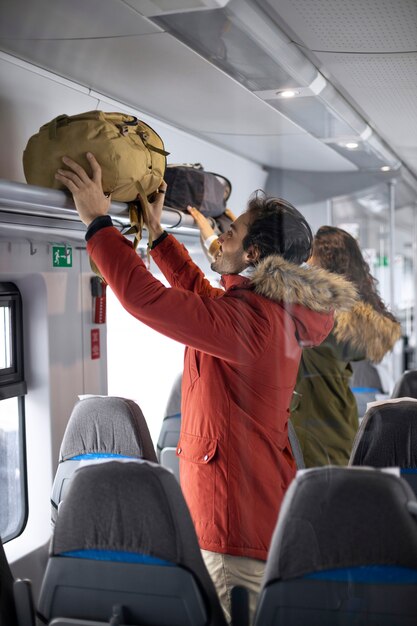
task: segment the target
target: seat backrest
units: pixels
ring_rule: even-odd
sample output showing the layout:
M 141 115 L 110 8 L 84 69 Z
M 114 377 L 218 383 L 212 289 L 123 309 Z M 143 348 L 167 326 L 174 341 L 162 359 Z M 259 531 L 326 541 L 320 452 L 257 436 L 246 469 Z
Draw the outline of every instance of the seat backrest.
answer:
M 177 454 L 177 447 L 164 447 L 160 453 L 160 464 L 167 469 L 173 473 L 178 482 L 180 481 L 179 468 L 179 460 Z
M 182 374 L 179 374 L 175 380 L 168 400 L 162 425 L 156 448 L 158 461 L 165 467 L 170 470 L 179 482 L 179 461 L 176 452 L 177 444 L 179 439 L 181 424 L 181 394 Z
M 400 467 L 402 477 L 410 484 L 416 494 L 417 492 L 417 399 L 409 398 L 400 398 L 383 401 L 370 406 L 363 419 L 355 439 L 349 463 L 350 466 Z
M 352 468 L 329 466 L 299 472 L 288 490 L 283 502 L 271 544 L 256 617 L 257 626 L 283 623 L 290 625 L 366 623 L 353 621 L 354 615 L 367 619 L 366 624 L 410 624 L 409 615 L 417 615 L 417 596 L 415 589 L 417 578 L 417 501 L 410 487 L 397 476 L 372 468 Z M 404 622 L 396 616 L 405 614 Z M 405 580 L 403 588 L 400 583 Z
M 58 617 L 109 622 L 114 607 L 119 606 L 123 614 L 122 624 L 139 624 L 143 626 L 225 626 L 223 615 L 213 584 L 203 562 L 191 518 L 180 488 L 173 475 L 160 465 L 145 461 L 132 461 L 124 460 L 84 466 L 76 471 L 60 508 L 51 545 L 51 552 L 40 596 L 39 611 L 48 621 Z
M 180 373 L 175 379 L 169 396 L 165 410 L 165 416 L 167 417 L 177 415 L 181 413 L 181 400 L 182 378 L 182 373 Z
M 79 400 L 74 407 L 66 428 L 60 450 L 59 463 L 52 490 L 51 501 L 51 509 L 52 523 L 56 520 L 58 505 L 63 499 L 74 471 L 83 463 L 99 459 L 114 458 L 141 458 L 156 462 L 156 456 L 146 421 L 140 408 L 134 401 L 124 398 L 95 396 Z
M 377 368 L 367 359 L 351 363 L 353 373 L 350 384 L 352 388 L 370 388 L 374 389 L 376 393 L 383 393 L 383 388 L 381 379 Z
M 413 398 L 417 398 L 417 370 L 410 370 L 403 373 L 403 374 L 396 383 L 393 391 L 391 395 L 392 398 L 400 398 L 404 397 Z
M 368 387 L 352 387 L 351 389 L 357 403 L 358 415 L 359 421 L 365 414 L 367 409 L 367 405 L 372 402 L 376 401 L 377 394 L 379 394 L 378 390 Z
M 157 444 L 157 454 L 158 460 L 161 460 L 161 453 L 164 448 L 176 448 L 178 442 L 181 422 L 181 394 L 182 374 L 179 374 L 175 380 L 169 396 L 160 433 Z
M 356 436 L 352 450 L 349 465 L 360 466 L 385 467 L 417 468 L 417 399 L 407 398 L 402 398 L 377 402 L 370 406 L 363 419 Z
M 2 542 L 0 540 L 0 624 L 10 626 L 17 626 L 17 619 L 16 610 L 13 592 L 13 577 L 5 554 Z
M 358 408 L 358 417 L 362 418 L 366 412 L 367 404 L 376 400 L 376 396 L 383 393 L 382 383 L 378 372 L 374 364 L 367 360 L 363 360 L 356 362 L 352 362 L 351 365 L 353 373 L 350 383 L 351 388 L 356 400 Z
M 170 470 L 179 482 L 179 460 L 176 453 L 178 440 L 179 440 L 181 424 L 181 415 L 179 412 L 178 414 L 166 416 L 163 421 L 157 444 L 157 454 L 160 464 Z
M 176 448 L 179 439 L 181 424 L 181 413 L 166 416 L 163 421 L 157 445 L 157 455 L 160 461 L 162 453 L 165 448 Z

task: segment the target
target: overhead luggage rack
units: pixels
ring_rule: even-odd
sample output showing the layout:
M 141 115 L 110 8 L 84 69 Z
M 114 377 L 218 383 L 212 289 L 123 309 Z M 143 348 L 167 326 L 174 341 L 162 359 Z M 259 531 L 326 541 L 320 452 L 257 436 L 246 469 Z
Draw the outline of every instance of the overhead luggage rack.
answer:
M 85 228 L 75 210 L 72 197 L 63 191 L 51 189 L 0 179 L 0 222 L 3 228 L 19 230 L 23 229 L 38 232 L 54 230 L 64 232 L 67 237 L 71 231 L 72 238 L 82 239 L 85 233 Z M 174 209 L 166 208 L 162 214 L 162 224 L 164 228 L 190 236 L 199 236 L 199 232 L 191 216 Z M 114 221 L 115 225 L 124 228 L 129 226 L 128 207 L 127 203 L 111 202 L 109 214 Z

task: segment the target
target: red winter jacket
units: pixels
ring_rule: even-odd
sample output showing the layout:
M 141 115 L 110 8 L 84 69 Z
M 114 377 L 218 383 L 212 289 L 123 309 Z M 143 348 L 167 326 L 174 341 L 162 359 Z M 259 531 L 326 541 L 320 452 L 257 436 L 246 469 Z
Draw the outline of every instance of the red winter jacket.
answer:
M 316 271 L 302 268 L 286 262 L 280 257 L 270 257 L 259 264 L 252 280 L 236 275 L 224 275 L 225 291 L 213 288 L 174 237 L 168 236 L 152 252 L 152 256 L 173 287 L 168 289 L 148 271 L 127 240 L 115 228 L 107 227 L 98 231 L 88 242 L 87 250 L 121 303 L 133 316 L 158 331 L 186 345 L 182 391 L 182 426 L 177 451 L 180 461 L 181 485 L 193 519 L 201 549 L 265 560 L 283 495 L 295 473 L 295 464 L 288 441 L 287 428 L 290 402 L 296 380 L 302 345 L 318 345 L 333 327 L 333 313 L 329 310 L 339 286 L 329 285 L 322 269 L 323 290 L 317 283 Z M 308 285 L 306 301 L 300 305 L 300 284 L 305 280 Z M 293 273 L 298 281 L 293 289 Z M 304 304 L 323 311 L 315 312 Z M 279 300 L 286 294 L 286 304 Z

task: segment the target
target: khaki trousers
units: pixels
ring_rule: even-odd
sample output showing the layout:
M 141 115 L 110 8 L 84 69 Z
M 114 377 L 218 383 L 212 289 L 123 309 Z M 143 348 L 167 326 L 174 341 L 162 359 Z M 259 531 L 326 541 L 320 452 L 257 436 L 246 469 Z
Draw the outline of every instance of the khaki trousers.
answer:
M 203 550 L 201 550 L 202 555 L 206 566 L 212 579 L 219 597 L 220 602 L 226 617 L 227 622 L 231 624 L 231 591 L 233 586 L 243 586 L 248 590 L 249 598 L 250 625 L 252 624 L 260 588 L 265 568 L 265 562 L 256 559 L 229 555 Z

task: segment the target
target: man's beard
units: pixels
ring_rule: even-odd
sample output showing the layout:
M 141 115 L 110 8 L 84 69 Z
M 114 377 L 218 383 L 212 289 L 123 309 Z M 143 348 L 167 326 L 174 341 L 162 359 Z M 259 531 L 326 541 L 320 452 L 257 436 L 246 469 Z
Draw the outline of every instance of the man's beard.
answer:
M 238 274 L 244 270 L 247 265 L 243 260 L 241 251 L 238 251 L 232 255 L 225 257 L 221 251 L 216 258 L 211 264 L 211 269 L 217 273 L 221 275 L 226 274 Z

